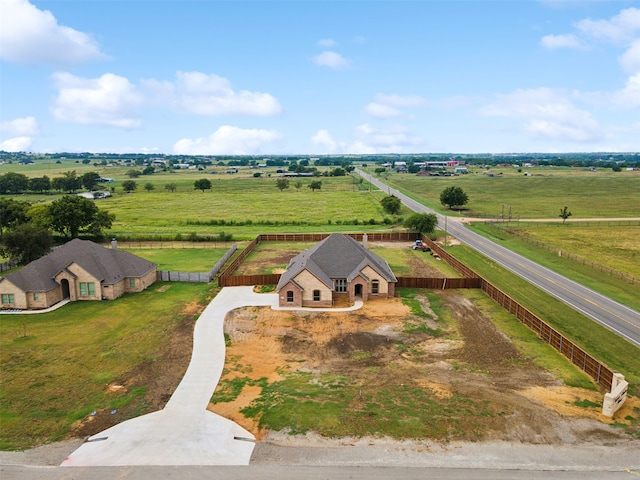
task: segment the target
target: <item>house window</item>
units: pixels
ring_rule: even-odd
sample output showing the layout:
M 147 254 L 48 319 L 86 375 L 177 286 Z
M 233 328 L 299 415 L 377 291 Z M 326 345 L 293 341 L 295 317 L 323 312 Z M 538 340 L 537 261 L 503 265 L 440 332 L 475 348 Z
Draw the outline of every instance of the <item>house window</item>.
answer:
M 33 299 L 34 301 L 38 301 L 39 297 L 38 298 L 38 293 L 33 293 Z
M 2 294 L 1 297 L 2 304 L 13 304 L 15 303 L 15 299 L 14 294 Z
M 379 294 L 379 280 L 372 280 L 371 286 L 372 290 L 372 294 Z
M 335 286 L 335 291 L 339 293 L 342 293 L 347 292 L 347 284 L 346 279 L 336 279 L 334 284 Z
M 134 288 L 136 287 L 136 283 L 134 278 L 130 278 L 129 281 L 129 286 L 130 288 Z
M 286 294 L 287 298 L 287 302 L 290 303 L 294 302 L 294 292 L 292 291 L 287 291 Z
M 313 301 L 315 302 L 319 302 L 321 298 L 320 291 L 321 290 L 314 290 L 313 293 Z
M 80 282 L 80 296 L 91 296 L 95 295 L 95 287 L 93 282 Z

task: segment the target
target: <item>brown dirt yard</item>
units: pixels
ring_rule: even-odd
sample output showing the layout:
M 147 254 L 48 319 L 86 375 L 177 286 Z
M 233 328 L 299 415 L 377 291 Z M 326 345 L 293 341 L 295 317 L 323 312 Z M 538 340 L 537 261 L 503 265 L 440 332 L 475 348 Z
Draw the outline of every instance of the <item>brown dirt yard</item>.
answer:
M 296 372 L 310 373 L 315 377 L 330 374 L 349 379 L 359 385 L 359 392 L 345 409 L 357 413 L 362 398 L 373 398 L 382 391 L 399 391 L 410 386 L 424 391 L 425 404 L 414 406 L 417 410 L 429 403 L 441 404 L 443 412 L 451 411 L 455 419 L 440 415 L 432 421 L 444 425 L 432 439 L 450 441 L 511 441 L 535 444 L 613 444 L 630 439 L 625 433 L 608 425 L 612 421 L 601 415 L 599 406 L 575 406 L 576 401 L 601 403 L 603 393 L 564 386 L 561 381 L 523 356 L 514 346 L 471 302 L 456 291 L 437 292 L 455 320 L 442 334 L 435 331 L 443 326 L 436 318 L 415 317 L 399 298 L 368 302 L 361 310 L 347 313 L 282 312 L 263 308 L 247 308 L 230 312 L 225 320 L 225 332 L 229 339 L 225 372 L 214 398 L 234 379 L 267 379 L 268 383 L 277 382 Z M 268 433 L 260 427 L 259 418 L 248 418 L 240 412 L 261 395 L 262 387 L 248 383 L 232 400 L 210 404 L 209 409 L 237 422 L 261 439 Z M 640 404 L 637 398 L 630 398 L 615 419 L 637 414 Z M 480 410 L 454 407 L 453 400 L 482 405 Z M 425 295 L 417 295 L 424 311 L 431 312 Z M 421 322 L 427 327 L 425 331 L 410 331 Z

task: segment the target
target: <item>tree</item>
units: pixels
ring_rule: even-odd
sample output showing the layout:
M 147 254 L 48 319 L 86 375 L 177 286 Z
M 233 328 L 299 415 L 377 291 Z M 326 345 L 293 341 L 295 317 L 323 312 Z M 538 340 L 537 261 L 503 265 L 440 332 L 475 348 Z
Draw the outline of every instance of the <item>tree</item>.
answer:
M 81 177 L 82 185 L 88 190 L 94 190 L 99 181 L 101 177 L 98 173 L 94 172 L 87 172 Z
M 441 191 L 440 198 L 441 204 L 448 206 L 450 210 L 455 206 L 460 207 L 464 205 L 468 202 L 468 197 L 461 187 L 455 186 L 450 186 Z
M 93 201 L 79 196 L 66 195 L 51 203 L 49 207 L 49 214 L 51 218 L 51 226 L 53 230 L 66 236 L 72 238 L 78 237 L 80 230 L 88 227 L 94 222 L 98 212 L 98 208 Z
M 151 183 L 146 183 L 144 186 L 145 190 L 149 192 L 151 192 L 156 187 Z
M 377 167 L 379 168 L 375 168 L 374 171 L 375 174 L 379 175 L 386 172 L 386 168 L 382 167 Z
M 87 233 L 91 234 L 95 239 L 103 239 L 103 230 L 107 230 L 111 228 L 114 220 L 116 219 L 115 214 L 109 213 L 108 211 L 99 209 L 97 213 L 94 218 L 93 222 L 89 225 L 87 229 Z
M 61 189 L 68 193 L 74 193 L 82 187 L 82 178 L 77 177 L 75 169 L 72 171 L 68 171 L 64 173 L 61 182 Z
M 28 190 L 29 184 L 29 180 L 26 175 L 14 172 L 8 172 L 0 176 L 0 194 L 7 194 L 5 193 L 13 194 L 22 193 Z
M 37 192 L 41 193 L 48 192 L 51 188 L 51 181 L 47 175 L 40 177 L 36 177 L 29 179 L 29 189 L 33 192 Z
M 290 185 L 290 183 L 289 179 L 285 178 L 278 178 L 276 181 L 276 185 L 278 189 L 282 192 L 284 189 L 288 189 Z
M 406 219 L 404 223 L 405 228 L 420 233 L 429 234 L 433 233 L 437 224 L 437 218 L 435 214 L 415 213 Z
M 299 180 L 294 183 L 294 187 L 295 187 L 298 192 L 303 185 L 303 183 Z
M 194 189 L 198 189 L 202 190 L 203 194 L 206 189 L 210 189 L 212 188 L 212 184 L 210 180 L 205 178 L 206 179 L 200 179 L 195 181 L 194 184 Z
M 559 217 L 563 219 L 563 225 L 569 217 L 572 216 L 572 212 L 569 211 L 567 206 L 565 206 L 560 210 L 560 214 Z
M 6 229 L 12 228 L 18 225 L 26 223 L 28 219 L 27 211 L 30 206 L 30 204 L 26 202 L 14 200 L 9 198 L 0 198 L 0 236 L 2 236 L 2 232 Z
M 176 191 L 177 187 L 178 186 L 174 183 L 167 183 L 164 188 L 169 191 L 174 192 Z
M 24 265 L 45 255 L 51 250 L 52 242 L 52 237 L 49 229 L 26 224 L 22 224 L 6 232 L 3 237 L 3 243 L 0 249 L 1 254 L 19 262 L 20 264 Z
M 151 175 L 155 173 L 155 168 L 152 166 L 146 166 L 142 171 L 142 175 Z
M 322 181 L 316 180 L 314 180 L 307 186 L 313 191 L 321 189 L 322 185 Z
M 140 176 L 141 172 L 137 170 L 133 169 L 131 169 L 127 171 L 126 175 L 130 178 L 136 178 Z
M 122 182 L 122 187 L 125 192 L 129 193 L 135 191 L 137 188 L 137 184 L 138 183 L 133 180 L 126 180 Z
M 401 200 L 397 197 L 393 195 L 390 195 L 385 197 L 380 201 L 384 209 L 389 213 L 393 215 L 398 214 L 401 208 Z

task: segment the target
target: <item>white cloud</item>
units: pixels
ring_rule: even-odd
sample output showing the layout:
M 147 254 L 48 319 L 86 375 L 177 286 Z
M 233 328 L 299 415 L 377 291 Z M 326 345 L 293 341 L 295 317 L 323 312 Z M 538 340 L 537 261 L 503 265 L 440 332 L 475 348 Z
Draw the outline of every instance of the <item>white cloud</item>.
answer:
M 17 152 L 28 151 L 32 144 L 32 138 L 27 136 L 21 136 L 17 137 L 11 138 L 0 143 L 0 151 L 13 152 Z
M 175 85 L 176 102 L 179 107 L 188 112 L 203 115 L 213 115 L 236 114 L 245 115 L 268 116 L 281 113 L 282 109 L 277 99 L 268 93 L 254 92 L 245 90 L 235 91 L 231 88 L 229 81 L 225 78 L 212 74 L 206 74 L 199 72 L 177 72 L 177 77 Z
M 110 73 L 105 74 L 98 78 L 92 79 L 78 77 L 68 73 L 60 72 L 53 75 L 54 82 L 59 91 L 50 110 L 57 120 L 88 125 L 94 125 L 124 128 L 139 128 L 142 122 L 134 116 L 134 111 L 142 102 L 142 98 L 134 86 L 126 78 Z
M 613 100 L 615 104 L 622 108 L 640 108 L 640 73 L 637 73 L 629 78 L 624 88 L 621 90 L 613 94 Z
M 355 139 L 347 148 L 347 153 L 360 154 L 389 153 L 409 153 L 425 150 L 422 139 L 414 136 L 409 133 L 406 128 L 398 125 L 389 127 L 382 130 L 377 129 L 368 124 L 363 124 L 356 127 L 354 134 Z
M 640 9 L 631 7 L 622 11 L 608 20 L 599 20 L 585 19 L 580 21 L 576 24 L 576 28 L 585 35 L 590 37 L 615 43 L 627 43 L 633 40 L 637 31 L 640 31 Z
M 372 102 L 365 106 L 365 110 L 364 110 L 366 114 L 373 117 L 384 118 L 396 117 L 401 115 L 401 111 L 391 106 L 375 102 Z
M 322 39 L 318 41 L 318 45 L 324 47 L 334 47 L 338 44 L 337 43 L 334 39 L 328 38 L 326 39 Z
M 546 88 L 525 90 L 517 90 L 513 93 L 496 95 L 495 101 L 479 110 L 481 114 L 489 116 L 500 116 L 522 120 L 521 129 L 532 137 L 571 142 L 593 142 L 601 140 L 602 135 L 600 126 L 593 118 L 590 112 L 580 109 L 573 105 L 565 92 Z
M 544 36 L 541 40 L 541 44 L 545 47 L 550 49 L 567 48 L 571 48 L 578 49 L 583 47 L 580 41 L 575 35 L 571 34 L 563 34 L 561 35 L 548 35 Z
M 104 58 L 96 41 L 87 34 L 59 24 L 51 12 L 40 10 L 26 0 L 2 0 L 2 15 L 0 15 L 0 43 L 3 47 L 0 51 L 0 58 L 7 61 L 21 63 L 44 63 L 58 65 L 74 65 Z
M 180 140 L 174 144 L 173 149 L 174 153 L 188 155 L 245 155 L 262 153 L 262 148 L 266 145 L 278 140 L 282 137 L 277 131 L 260 129 L 244 129 L 228 125 L 224 125 L 207 137 L 202 137 L 193 139 L 185 138 Z
M 394 94 L 389 95 L 381 94 L 377 94 L 374 102 L 368 104 L 365 108 L 365 113 L 370 116 L 382 118 L 396 117 L 403 114 L 402 108 L 420 107 L 426 105 L 426 100 L 422 97 L 414 95 L 405 96 Z
M 9 134 L 7 135 L 26 136 L 31 136 L 39 134 L 39 127 L 35 118 L 31 116 L 20 118 L 0 123 L 0 131 Z
M 327 130 L 322 129 L 317 131 L 315 135 L 311 137 L 311 143 L 321 150 L 314 151 L 314 153 L 329 154 L 338 153 L 344 150 L 344 145 L 340 142 L 336 141 Z
M 335 69 L 339 69 L 347 67 L 349 64 L 348 60 L 341 55 L 335 52 L 331 51 L 325 51 L 313 58 L 315 63 L 320 66 L 324 66 Z
M 621 65 L 625 71 L 631 73 L 640 72 L 640 39 L 634 41 L 631 45 L 618 59 Z
M 178 110 L 194 114 L 209 116 L 234 114 L 239 115 L 270 116 L 281 113 L 282 108 L 277 99 L 268 93 L 254 92 L 244 90 L 234 91 L 226 78 L 213 74 L 207 74 L 199 72 L 185 72 L 177 71 L 175 82 L 161 81 L 153 79 L 142 81 L 142 86 L 152 102 L 159 104 L 169 104 Z

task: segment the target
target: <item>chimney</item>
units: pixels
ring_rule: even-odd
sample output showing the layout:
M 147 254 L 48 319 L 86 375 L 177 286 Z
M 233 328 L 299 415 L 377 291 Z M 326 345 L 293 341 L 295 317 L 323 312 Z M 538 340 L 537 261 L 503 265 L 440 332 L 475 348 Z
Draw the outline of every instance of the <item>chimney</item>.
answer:
M 368 235 L 365 233 L 362 238 L 362 244 L 365 249 L 368 249 Z
M 114 237 L 111 242 L 111 247 L 113 250 L 117 250 L 118 248 L 118 243 L 116 239 Z

